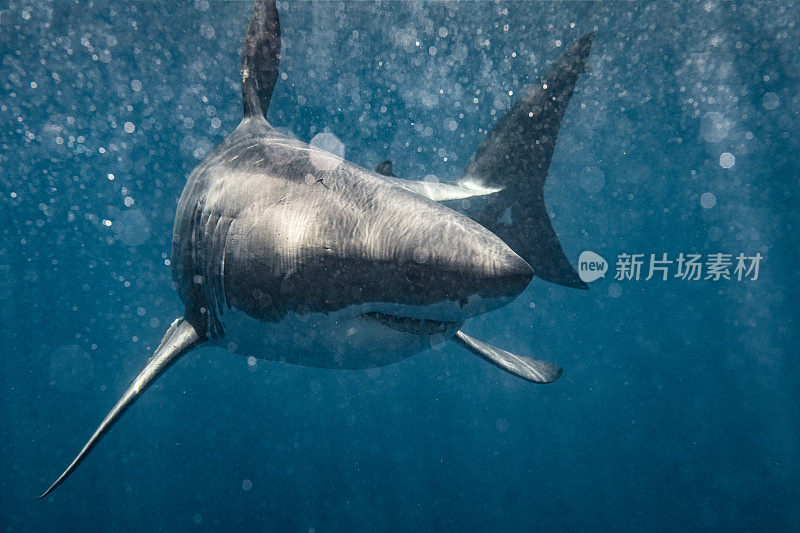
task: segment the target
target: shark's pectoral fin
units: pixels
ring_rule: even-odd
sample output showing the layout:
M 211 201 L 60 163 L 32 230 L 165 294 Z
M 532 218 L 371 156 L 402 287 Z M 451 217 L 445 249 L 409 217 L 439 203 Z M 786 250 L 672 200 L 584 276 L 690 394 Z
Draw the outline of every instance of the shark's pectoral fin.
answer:
M 107 415 L 73 461 L 61 475 L 39 498 L 43 498 L 52 492 L 71 474 L 118 419 L 155 380 L 160 375 L 181 356 L 197 345 L 205 340 L 188 321 L 180 318 L 171 325 L 158 348 L 142 370 Z
M 164 346 L 171 338 L 177 329 L 183 321 L 183 316 L 174 320 L 164 335 L 159 345 L 154 352 L 154 354 L 159 352 Z
M 464 182 L 458 183 L 424 181 L 410 180 L 395 177 L 391 168 L 391 161 L 387 161 L 377 166 L 375 172 L 383 175 L 386 180 L 390 182 L 436 202 L 443 202 L 493 194 L 501 191 L 503 187 L 485 186 L 480 184 Z M 389 162 L 388 170 L 384 165 Z
M 374 172 L 382 175 L 390 182 L 436 202 L 443 202 L 493 194 L 503 190 L 498 186 L 487 186 L 481 183 L 462 180 L 457 183 L 408 180 L 396 177 L 393 171 L 393 160 L 385 160 L 375 167 Z
M 529 358 L 516 355 L 473 338 L 459 330 L 452 339 L 452 340 L 492 364 L 505 371 L 528 381 L 536 383 L 550 383 L 556 381 L 562 375 L 562 368 L 549 362 L 534 360 Z

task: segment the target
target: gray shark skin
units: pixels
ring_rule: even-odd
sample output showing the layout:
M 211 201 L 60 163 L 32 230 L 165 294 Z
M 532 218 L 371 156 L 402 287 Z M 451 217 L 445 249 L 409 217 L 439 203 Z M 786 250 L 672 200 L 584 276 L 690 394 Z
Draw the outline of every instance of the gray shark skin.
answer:
M 556 381 L 562 370 L 553 364 L 518 356 L 469 337 L 459 329 L 467 319 L 506 305 L 526 288 L 534 274 L 529 264 L 496 235 L 472 219 L 429 198 L 431 191 L 416 192 L 404 182 L 360 167 L 327 152 L 279 133 L 264 118 L 277 79 L 280 50 L 280 28 L 274 0 L 256 0 L 242 52 L 243 120 L 233 133 L 205 157 L 189 176 L 178 205 L 173 232 L 173 276 L 186 312 L 170 326 L 156 351 L 69 466 L 39 498 L 47 496 L 73 472 L 116 421 L 155 380 L 180 357 L 205 342 L 237 353 L 315 367 L 349 369 L 382 366 L 398 361 L 449 339 L 506 371 L 536 384 Z M 443 199 L 496 193 L 500 188 L 451 185 L 435 192 Z
M 182 300 L 186 303 L 186 319 L 210 341 L 227 346 L 232 339 L 242 353 L 314 366 L 349 368 L 366 368 L 400 360 L 452 334 L 468 318 L 504 305 L 525 289 L 534 274 L 528 265 L 494 234 L 463 215 L 387 181 L 383 177 L 274 130 L 261 115 L 248 118 L 192 172 L 178 206 L 173 241 L 173 273 Z M 421 323 L 393 328 L 381 322 L 380 316 L 425 320 L 425 331 Z M 386 337 L 432 337 L 388 342 Z M 282 334 L 290 335 L 296 342 L 281 342 Z M 384 340 L 376 345 L 375 333 Z

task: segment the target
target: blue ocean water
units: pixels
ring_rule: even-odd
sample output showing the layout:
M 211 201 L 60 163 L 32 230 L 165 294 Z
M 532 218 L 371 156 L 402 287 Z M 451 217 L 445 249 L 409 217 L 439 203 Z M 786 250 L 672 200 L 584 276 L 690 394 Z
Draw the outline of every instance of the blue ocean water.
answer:
M 546 189 L 546 200 L 563 247 L 575 266 L 582 251 L 591 249 L 609 261 L 609 271 L 583 292 L 535 280 L 513 304 L 468 322 L 464 331 L 506 349 L 562 365 L 565 375 L 552 386 L 521 382 L 449 342 L 393 366 L 363 371 L 331 371 L 255 360 L 204 347 L 179 360 L 133 407 L 65 484 L 42 502 L 35 499 L 61 472 L 153 351 L 170 322 L 183 312 L 168 266 L 175 206 L 188 173 L 240 121 L 239 51 L 252 7 L 248 1 L 142 2 L 9 0 L 0 5 L 0 321 L 3 337 L 0 371 L 0 524 L 4 530 L 174 530 L 219 529 L 314 531 L 391 530 L 800 530 L 800 435 L 797 322 L 800 137 L 800 12 L 789 2 L 281 2 L 282 72 L 267 116 L 272 124 L 306 142 L 318 136 L 363 167 L 391 158 L 399 177 L 457 179 L 488 129 L 574 38 L 595 30 L 590 74 L 582 75 L 562 126 Z M 650 254 L 675 260 L 682 253 L 762 256 L 758 278 L 689 280 L 658 274 L 646 281 Z M 645 254 L 641 279 L 615 279 L 617 259 L 624 254 Z

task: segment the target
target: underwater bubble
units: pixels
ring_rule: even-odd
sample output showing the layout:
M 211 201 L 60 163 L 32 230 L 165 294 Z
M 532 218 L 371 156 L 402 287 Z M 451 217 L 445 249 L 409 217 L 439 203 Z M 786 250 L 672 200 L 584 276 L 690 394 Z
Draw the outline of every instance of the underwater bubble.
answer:
M 716 527 L 719 522 L 719 515 L 713 508 L 706 504 L 701 514 L 701 521 L 704 526 L 709 527 Z
M 509 424 L 508 420 L 504 418 L 501 418 L 496 421 L 496 427 L 498 431 L 502 433 L 506 432 L 509 428 Z
M 732 153 L 725 152 L 720 155 L 719 162 L 720 166 L 725 169 L 728 169 L 733 167 L 735 163 L 735 157 Z
M 614 298 L 618 298 L 622 293 L 622 288 L 620 284 L 616 283 L 613 283 L 609 285 L 608 292 L 609 296 Z
M 311 140 L 310 144 L 340 157 L 344 157 L 345 145 L 336 135 L 327 132 L 318 134 Z
M 509 108 L 511 103 L 511 99 L 507 93 L 503 93 L 496 95 L 493 101 L 493 107 L 498 111 L 503 111 Z
M 776 93 L 772 92 L 767 92 L 762 98 L 762 105 L 765 109 L 770 110 L 774 110 L 779 106 L 780 102 L 780 98 Z
M 137 246 L 145 242 L 149 237 L 150 231 L 149 222 L 142 212 L 134 209 L 123 212 L 113 223 L 112 227 L 120 241 L 124 244 L 130 246 Z
M 49 123 L 44 126 L 42 131 L 43 137 L 58 145 L 62 145 L 65 139 L 68 135 L 65 128 L 57 124 Z
M 704 139 L 709 142 L 720 142 L 728 136 L 733 126 L 733 122 L 721 113 L 717 112 L 707 112 L 704 116 L 701 122 L 701 134 Z
M 421 91 L 420 98 L 424 106 L 428 108 L 434 108 L 438 106 L 439 101 L 438 96 L 432 93 Z M 382 113 L 386 112 L 385 105 L 382 108 Z
M 324 151 L 323 152 L 313 151 L 309 152 L 309 157 L 315 168 L 325 171 L 333 170 L 341 164 L 345 154 L 345 146 L 343 142 L 333 134 L 328 132 L 318 134 L 311 140 L 310 144 Z
M 131 81 L 131 87 L 134 92 L 139 92 L 142 88 L 142 84 L 140 80 L 135 79 Z
M 593 166 L 587 167 L 582 175 L 580 180 L 582 188 L 587 192 L 593 194 L 600 192 L 603 188 L 605 184 L 605 175 L 598 167 Z
M 211 39 L 215 36 L 215 31 L 213 27 L 207 24 L 201 24 L 200 34 L 205 38 L 207 39 Z
M 51 384 L 63 392 L 77 392 L 85 388 L 93 377 L 93 362 L 91 356 L 78 345 L 62 345 L 51 354 L 50 369 Z
M 136 128 L 136 126 L 131 122 L 129 121 L 124 123 L 124 130 L 128 133 L 130 134 L 134 132 Z
M 414 249 L 413 254 L 414 259 L 417 263 L 422 264 L 426 263 L 429 257 L 429 253 L 427 249 L 423 247 L 418 247 Z
M 706 192 L 701 195 L 700 202 L 702 207 L 706 209 L 710 209 L 714 207 L 717 201 L 716 197 L 712 192 Z
M 244 479 L 242 483 L 242 488 L 244 491 L 248 491 L 252 489 L 253 485 L 253 483 L 248 479 Z
M 498 217 L 498 222 L 502 223 L 507 226 L 511 226 L 513 223 L 512 210 L 511 206 L 507 207 L 502 216 Z
M 197 159 L 202 159 L 214 146 L 206 139 L 198 139 L 195 148 L 193 152 L 193 156 Z

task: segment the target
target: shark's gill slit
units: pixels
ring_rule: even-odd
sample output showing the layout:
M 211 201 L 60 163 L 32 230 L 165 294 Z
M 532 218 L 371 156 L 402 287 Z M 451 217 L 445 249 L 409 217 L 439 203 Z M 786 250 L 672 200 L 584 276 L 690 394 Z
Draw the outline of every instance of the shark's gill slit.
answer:
M 224 336 L 224 319 L 223 321 L 225 295 L 222 274 L 224 253 L 228 232 L 232 219 L 225 216 L 219 216 L 216 220 L 211 241 L 211 248 L 209 256 L 204 262 L 206 283 L 204 287 L 209 315 L 209 320 L 211 335 L 215 338 Z
M 221 295 L 221 305 L 223 305 L 230 309 L 230 304 L 228 303 L 225 282 L 225 262 L 227 250 L 228 238 L 228 231 L 233 221 L 231 218 L 227 225 L 224 236 L 224 241 L 222 247 L 222 254 L 220 262 L 219 279 L 219 283 Z

